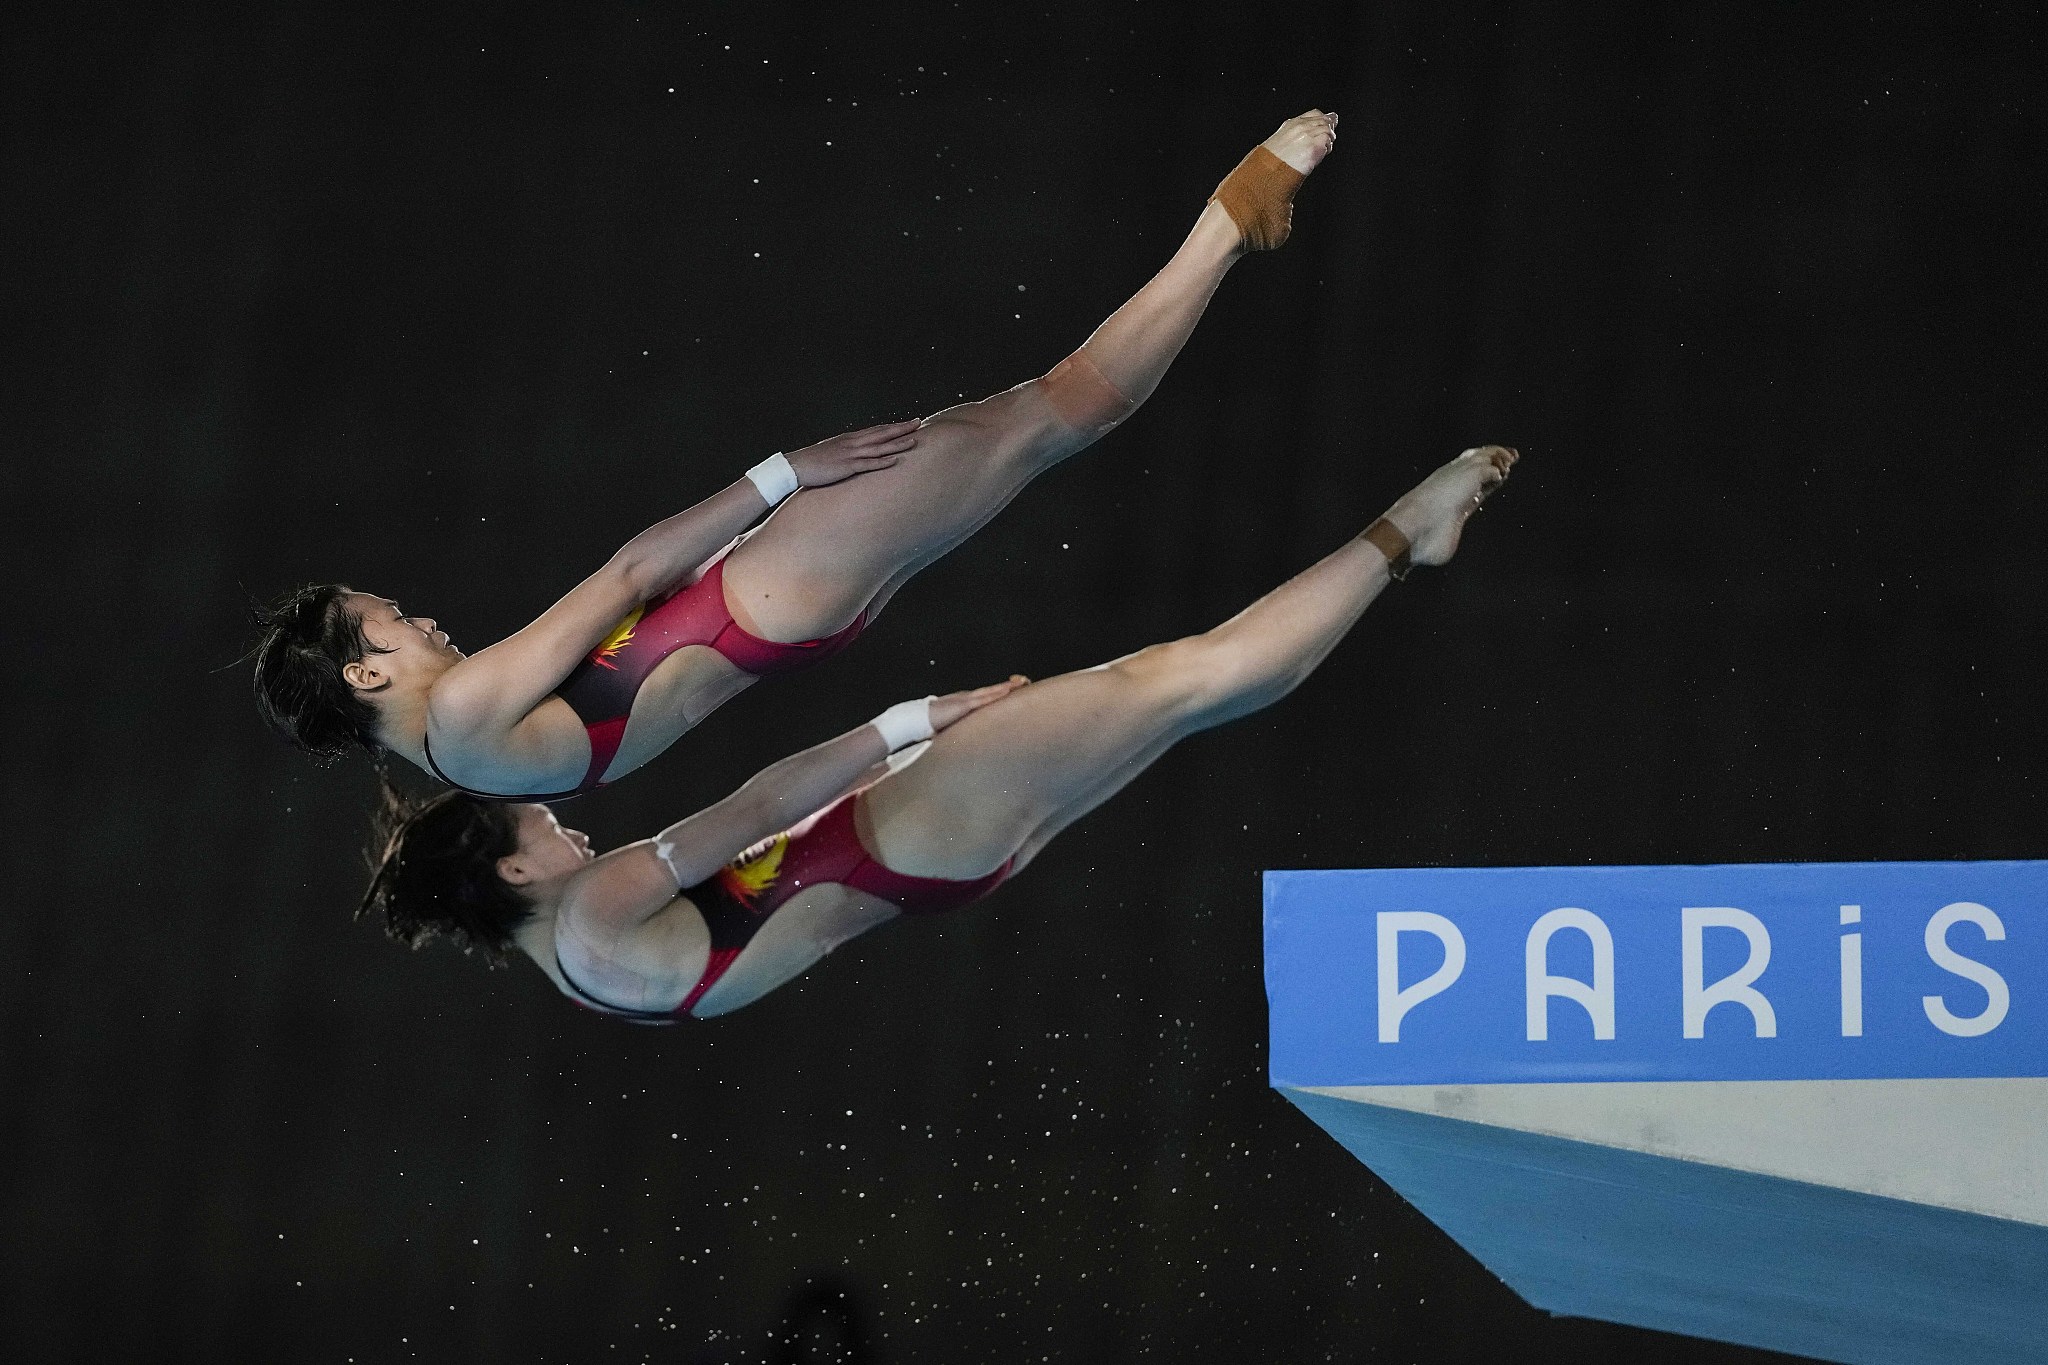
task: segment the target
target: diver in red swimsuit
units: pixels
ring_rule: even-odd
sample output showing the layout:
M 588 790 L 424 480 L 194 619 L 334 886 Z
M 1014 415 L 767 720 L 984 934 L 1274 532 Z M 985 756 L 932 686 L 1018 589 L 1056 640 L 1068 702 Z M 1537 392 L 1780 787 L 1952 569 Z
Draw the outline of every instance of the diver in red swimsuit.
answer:
M 264 613 L 255 666 L 258 707 L 275 727 L 316 755 L 389 751 L 471 793 L 507 800 L 554 799 L 593 789 L 642 765 L 759 677 L 823 657 L 846 644 L 909 578 L 981 527 L 1033 478 L 1100 438 L 1153 392 L 1232 264 L 1247 251 L 1277 247 L 1288 233 L 1293 193 L 1334 146 L 1336 116 L 1315 111 L 1288 121 L 1230 173 L 1168 264 L 1076 351 L 1039 379 L 919 421 L 876 426 L 764 461 L 718 494 L 634 537 L 613 559 L 521 631 L 467 658 L 431 618 L 405 614 L 393 600 L 330 583 L 299 590 Z
M 622 742 L 638 694 L 650 675 L 673 653 L 688 645 L 705 645 L 754 679 L 792 671 L 834 654 L 856 637 L 868 618 L 865 610 L 851 623 L 826 638 L 794 644 L 776 644 L 749 634 L 735 622 L 723 599 L 723 558 L 713 562 L 700 578 L 633 611 L 577 666 L 554 692 L 581 721 L 589 741 L 590 758 L 580 783 L 563 792 L 514 796 L 472 791 L 451 779 L 436 765 L 428 737 L 422 736 L 423 756 L 430 770 L 448 784 L 487 800 L 546 801 L 565 799 L 605 785 L 605 775 Z
M 417 807 L 391 805 L 375 853 L 378 869 L 362 907 L 407 944 L 442 935 L 495 959 L 521 951 L 579 1004 L 640 1022 L 729 1013 L 793 978 L 839 944 L 900 914 L 927 914 L 968 905 L 1023 869 L 1059 831 L 1113 794 L 1182 738 L 1269 705 L 1306 678 L 1393 577 L 1450 559 L 1467 518 L 1516 461 L 1512 449 L 1471 449 L 1435 472 L 1353 540 L 1215 629 L 1026 687 L 1022 681 L 895 706 L 873 722 L 769 767 L 725 800 L 646 839 L 595 857 L 586 837 L 561 825 L 546 805 L 494 805 L 451 791 Z

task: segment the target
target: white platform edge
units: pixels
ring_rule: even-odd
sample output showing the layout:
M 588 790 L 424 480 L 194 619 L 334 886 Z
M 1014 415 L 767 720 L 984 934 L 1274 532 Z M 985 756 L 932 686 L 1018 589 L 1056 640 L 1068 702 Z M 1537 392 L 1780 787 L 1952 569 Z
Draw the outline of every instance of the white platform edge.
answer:
M 1474 1085 L 1299 1087 L 1332 1098 L 1452 1118 L 2048 1226 L 2048 1079 L 1536 1083 Z

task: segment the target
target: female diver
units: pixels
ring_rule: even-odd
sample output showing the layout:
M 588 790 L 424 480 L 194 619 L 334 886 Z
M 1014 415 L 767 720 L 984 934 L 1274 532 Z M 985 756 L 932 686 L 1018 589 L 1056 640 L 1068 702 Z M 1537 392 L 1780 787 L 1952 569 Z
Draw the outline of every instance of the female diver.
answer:
M 894 917 L 955 909 L 980 898 L 1026 866 L 1056 833 L 1119 790 L 1181 738 L 1267 706 L 1294 688 L 1324 658 L 1390 580 L 1413 564 L 1440 565 L 1453 555 L 1465 520 L 1518 457 L 1510 448 L 1470 449 L 1431 475 L 1354 540 L 1209 632 L 1141 650 L 1105 665 L 1025 686 L 1023 680 L 894 706 L 871 723 L 768 767 L 723 801 L 648 838 L 595 857 L 585 835 L 561 825 L 546 805 L 492 805 L 452 791 L 412 808 L 390 797 L 379 834 L 376 871 L 359 913 L 381 913 L 389 935 L 415 946 L 438 934 L 499 961 L 513 948 L 533 959 L 563 993 L 598 1011 L 652 1024 L 722 1014 L 749 1003 L 802 972 L 836 946 Z
M 334 584 L 302 588 L 261 615 L 255 682 L 258 707 L 273 726 L 316 755 L 389 750 L 472 795 L 522 801 L 554 800 L 595 789 L 643 765 L 755 679 L 817 661 L 847 644 L 909 578 L 987 522 L 1036 475 L 1092 443 L 1152 394 L 1228 269 L 1244 251 L 1276 248 L 1289 232 L 1293 192 L 1334 146 L 1337 115 L 1313 111 L 1286 122 L 1227 176 L 1168 265 L 1046 376 L 918 421 L 871 426 L 762 463 L 713 497 L 644 531 L 529 626 L 467 658 L 431 618 L 405 614 L 394 601 Z M 769 508 L 777 511 L 754 532 L 740 534 Z

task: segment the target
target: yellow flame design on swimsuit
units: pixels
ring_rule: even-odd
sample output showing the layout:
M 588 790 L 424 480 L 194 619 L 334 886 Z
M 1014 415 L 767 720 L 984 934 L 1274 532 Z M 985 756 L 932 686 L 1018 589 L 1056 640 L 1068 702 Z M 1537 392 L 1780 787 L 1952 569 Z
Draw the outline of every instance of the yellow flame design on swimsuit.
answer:
M 630 611 L 596 647 L 587 658 L 590 663 L 616 671 L 617 666 L 609 661 L 634 637 L 634 630 L 645 611 L 645 604 Z
M 776 884 L 789 840 L 787 833 L 775 836 L 745 853 L 717 873 L 718 883 L 741 904 L 751 907 L 758 897 Z

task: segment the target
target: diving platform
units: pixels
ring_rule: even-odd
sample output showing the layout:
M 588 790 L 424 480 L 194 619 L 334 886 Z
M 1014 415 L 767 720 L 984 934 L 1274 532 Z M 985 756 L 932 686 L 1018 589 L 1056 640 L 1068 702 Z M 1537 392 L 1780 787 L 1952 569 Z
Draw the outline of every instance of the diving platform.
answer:
M 1264 887 L 1274 1087 L 1527 1301 L 1548 1310 L 1846 1362 L 2038 1362 L 2048 1358 L 2048 974 L 2048 862 L 1270 871 Z

